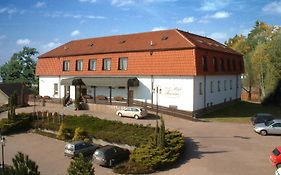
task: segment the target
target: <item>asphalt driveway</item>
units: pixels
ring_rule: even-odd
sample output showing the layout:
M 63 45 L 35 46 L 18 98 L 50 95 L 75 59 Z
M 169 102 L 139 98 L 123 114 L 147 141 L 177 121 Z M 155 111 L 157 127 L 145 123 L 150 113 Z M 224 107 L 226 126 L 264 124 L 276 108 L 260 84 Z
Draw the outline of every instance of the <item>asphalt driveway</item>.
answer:
M 196 175 L 200 174 L 213 175 L 267 175 L 274 174 L 275 169 L 269 162 L 268 156 L 274 147 L 281 144 L 280 136 L 266 136 L 264 137 L 254 133 L 250 124 L 221 123 L 215 122 L 194 122 L 172 117 L 165 117 L 165 122 L 168 129 L 181 131 L 186 138 L 186 151 L 183 159 L 173 168 L 169 170 L 156 173 L 157 174 L 181 174 Z M 66 170 L 69 164 L 69 159 L 63 156 L 63 152 L 64 142 L 33 134 L 19 134 L 7 138 L 7 146 L 5 147 L 6 159 L 8 163 L 13 156 L 18 150 L 28 154 L 34 160 L 39 164 L 39 168 L 43 175 L 47 175 L 66 174 Z M 75 111 L 59 108 L 46 108 L 46 107 L 41 110 L 55 111 L 62 110 L 66 114 L 77 114 L 86 113 L 94 115 L 101 118 L 106 118 L 112 120 L 118 120 L 129 123 L 148 124 L 155 125 L 155 119 L 149 119 L 137 120 L 130 118 L 120 118 L 114 115 L 99 113 L 95 113 L 87 111 Z M 96 174 L 113 174 L 110 169 L 100 167 L 96 165 Z M 32 107 L 19 109 L 16 112 L 33 111 Z

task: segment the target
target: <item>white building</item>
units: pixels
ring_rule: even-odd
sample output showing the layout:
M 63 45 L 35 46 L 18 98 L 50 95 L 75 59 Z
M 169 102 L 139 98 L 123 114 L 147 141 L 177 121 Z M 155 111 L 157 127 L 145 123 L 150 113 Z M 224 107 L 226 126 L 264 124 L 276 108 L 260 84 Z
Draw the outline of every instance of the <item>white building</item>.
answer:
M 170 109 L 191 112 L 203 112 L 208 109 L 235 101 L 240 100 L 241 86 L 241 81 L 240 77 L 244 70 L 243 61 L 243 56 L 235 51 L 211 39 L 186 32 L 177 29 L 126 35 L 122 35 L 71 41 L 48 52 L 40 56 L 37 64 L 36 73 L 39 77 L 39 92 L 41 96 L 49 96 L 53 98 L 63 98 L 69 93 L 72 99 L 78 98 L 80 94 L 85 95 L 89 95 L 94 98 L 93 102 L 96 103 L 96 98 L 100 96 L 107 96 L 109 102 L 113 101 L 115 97 L 123 97 L 129 105 L 135 102 L 144 102 L 147 104 L 156 104 L 168 110 Z M 82 85 L 79 91 L 77 81 Z

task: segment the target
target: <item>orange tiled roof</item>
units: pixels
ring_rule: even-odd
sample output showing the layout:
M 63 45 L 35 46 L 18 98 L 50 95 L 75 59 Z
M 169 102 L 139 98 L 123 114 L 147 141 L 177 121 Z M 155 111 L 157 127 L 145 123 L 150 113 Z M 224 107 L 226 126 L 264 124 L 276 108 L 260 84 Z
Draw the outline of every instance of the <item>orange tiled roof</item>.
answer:
M 165 50 L 184 49 L 199 48 L 211 50 L 233 54 L 237 55 L 241 55 L 241 54 L 212 39 L 176 29 L 171 30 L 167 30 L 151 32 L 140 33 L 134 34 L 120 35 L 104 37 L 84 39 L 71 41 L 60 46 L 50 51 L 39 56 L 39 58 L 60 57 L 70 56 L 85 55 L 98 54 L 107 53 L 130 52 L 157 50 Z

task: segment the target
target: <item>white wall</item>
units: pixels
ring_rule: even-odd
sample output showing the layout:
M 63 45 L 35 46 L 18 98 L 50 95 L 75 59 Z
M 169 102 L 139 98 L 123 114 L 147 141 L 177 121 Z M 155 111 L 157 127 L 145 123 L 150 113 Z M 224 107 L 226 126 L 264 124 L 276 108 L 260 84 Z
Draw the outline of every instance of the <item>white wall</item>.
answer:
M 60 82 L 59 79 L 61 79 L 57 76 L 40 76 L 39 79 L 39 95 L 42 96 L 50 96 L 52 98 L 59 98 L 60 96 L 59 94 L 61 93 L 61 89 L 59 83 Z M 58 93 L 56 96 L 54 93 L 54 84 L 57 83 L 59 88 L 58 89 Z
M 162 91 L 158 93 L 158 105 L 166 107 L 172 106 L 176 106 L 178 108 L 176 109 L 191 111 L 193 108 L 193 77 L 189 76 L 182 77 L 180 76 L 154 76 L 153 79 L 153 86 L 155 90 L 157 86 Z M 151 95 L 152 91 L 151 86 L 152 82 L 151 77 L 138 77 L 138 78 L 140 82 L 140 86 L 138 87 L 134 87 L 134 95 L 136 100 L 145 101 L 146 99 L 148 103 L 151 103 Z M 156 93 L 153 93 L 153 104 L 157 103 L 156 97 Z
M 134 90 L 134 99 L 137 100 L 149 103 L 152 103 L 151 98 L 152 90 L 151 88 L 153 83 L 154 88 L 158 86 L 161 91 L 158 95 L 158 105 L 166 107 L 175 106 L 180 110 L 192 111 L 204 108 L 204 82 L 206 83 L 205 106 L 209 105 L 210 106 L 222 103 L 225 101 L 236 100 L 234 99 L 240 98 L 241 88 L 241 82 L 240 75 L 218 75 L 214 76 L 206 76 L 206 81 L 204 81 L 204 76 L 153 76 L 155 77 L 147 76 L 141 76 L 137 77 L 139 80 L 139 87 L 130 87 L 131 90 Z M 60 86 L 60 79 L 72 78 L 68 76 L 61 77 L 57 76 L 39 76 L 39 94 L 42 96 L 49 96 L 53 98 L 63 98 L 64 94 L 64 86 Z M 112 91 L 112 97 L 117 96 L 121 96 L 127 99 L 127 88 L 123 89 L 113 88 Z M 108 87 L 96 87 L 96 95 L 104 95 L 108 97 L 110 92 Z M 59 91 L 58 95 L 54 95 L 54 83 L 59 83 Z M 72 85 L 70 89 L 71 98 L 74 99 L 75 97 L 75 89 Z M 199 93 L 199 85 L 200 81 L 202 84 L 202 89 L 203 93 L 201 96 Z M 93 96 L 93 88 L 88 87 L 88 93 Z M 153 93 L 153 104 L 156 104 L 156 93 Z M 213 93 L 210 92 L 210 84 L 211 80 L 213 83 Z M 218 91 L 218 81 L 220 81 L 220 91 Z M 226 90 L 224 90 L 224 82 L 226 79 Z M 232 89 L 230 89 L 230 79 L 232 82 Z
M 206 102 L 205 107 L 214 105 L 226 102 L 240 98 L 241 90 L 241 82 L 240 75 L 218 75 L 214 76 L 206 76 L 206 80 L 204 80 L 204 76 L 196 76 L 194 79 L 194 110 L 196 110 L 204 108 L 204 83 L 206 83 L 206 87 L 205 102 Z M 202 88 L 203 94 L 200 95 L 199 91 L 199 87 L 200 81 L 202 84 Z M 218 89 L 218 81 L 220 81 L 220 92 Z M 213 82 L 213 90 L 211 93 L 211 82 Z M 224 87 L 224 81 L 226 81 L 226 90 Z M 232 83 L 232 88 L 230 88 L 230 80 Z

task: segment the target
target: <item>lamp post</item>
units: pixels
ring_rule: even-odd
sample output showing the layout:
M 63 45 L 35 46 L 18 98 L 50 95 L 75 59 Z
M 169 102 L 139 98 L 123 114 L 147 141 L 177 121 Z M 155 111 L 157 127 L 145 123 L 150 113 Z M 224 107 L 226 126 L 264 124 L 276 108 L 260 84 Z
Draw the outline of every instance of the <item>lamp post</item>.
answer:
M 5 142 L 5 138 L 6 137 L 2 136 L 1 129 L 0 127 L 0 135 L 1 141 L 2 155 L 2 171 L 4 175 L 4 172 L 5 166 L 4 161 L 4 150 Z
M 161 94 L 162 89 L 158 86 L 156 86 L 153 90 L 153 91 L 156 95 L 156 116 L 158 117 L 159 108 L 158 101 L 158 95 Z

